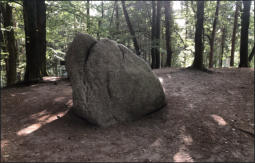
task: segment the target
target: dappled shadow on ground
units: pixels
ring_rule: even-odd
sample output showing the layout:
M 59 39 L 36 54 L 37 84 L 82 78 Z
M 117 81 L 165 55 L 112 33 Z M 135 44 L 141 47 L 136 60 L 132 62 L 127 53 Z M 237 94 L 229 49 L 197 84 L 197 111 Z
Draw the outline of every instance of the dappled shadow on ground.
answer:
M 60 81 L 57 85 L 46 83 L 23 88 L 13 88 L 2 90 L 2 110 L 1 161 L 8 161 L 71 161 L 166 161 L 170 162 L 223 161 L 253 161 L 254 154 L 253 137 L 247 133 L 254 133 L 253 114 L 253 71 L 249 69 L 214 69 L 215 73 L 210 74 L 180 69 L 163 69 L 155 71 L 164 87 L 168 105 L 161 110 L 134 122 L 119 124 L 106 128 L 98 128 L 75 116 L 69 111 L 72 106 L 71 89 L 69 82 Z

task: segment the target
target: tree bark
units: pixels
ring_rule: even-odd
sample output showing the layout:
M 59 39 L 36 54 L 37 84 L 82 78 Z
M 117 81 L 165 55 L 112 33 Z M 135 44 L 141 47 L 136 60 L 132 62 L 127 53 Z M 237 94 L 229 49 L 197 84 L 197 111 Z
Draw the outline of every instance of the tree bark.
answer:
M 219 58 L 219 67 L 222 67 L 222 61 L 224 53 L 225 42 L 226 34 L 226 28 L 224 27 L 222 28 L 222 32 L 221 47 L 221 52 Z
M 194 68 L 200 70 L 204 70 L 203 59 L 203 46 L 202 35 L 204 28 L 203 30 L 204 14 L 204 1 L 197 1 L 197 12 L 196 17 L 197 21 L 196 23 L 195 40 L 195 55 L 194 60 L 192 66 Z
M 104 17 L 104 4 L 102 0 L 101 5 L 101 18 L 98 22 L 98 26 L 97 39 L 100 40 L 100 35 L 102 28 L 101 30 L 102 26 L 102 21 Z
M 1 54 L 3 47 L 4 44 L 3 35 L 1 28 L 1 23 L 0 24 L 0 62 L 2 58 L 2 54 Z M 2 11 L 0 11 L 0 22 L 3 22 L 2 21 Z M 0 70 L 2 70 L 2 66 L 0 63 Z M 3 10 L 1 8 L 0 6 L 0 10 Z
M 121 3 L 122 1 L 122 6 L 124 15 L 126 20 L 127 25 L 129 29 L 130 33 L 131 34 L 134 46 L 135 47 L 136 55 L 140 56 L 140 51 L 137 40 L 135 35 L 135 31 L 134 31 L 128 15 L 125 4 L 125 1 L 122 0 Z
M 188 37 L 188 24 L 189 20 L 188 22 L 187 17 L 189 10 L 188 11 L 189 3 L 190 2 L 186 1 L 184 2 L 185 6 L 185 41 L 187 41 Z
M 188 36 L 188 27 L 189 21 L 187 20 L 187 16 L 189 12 L 189 1 L 185 1 L 184 4 L 185 2 L 185 42 L 187 42 Z M 184 55 L 184 67 L 186 67 L 187 54 L 185 52 Z
M 156 35 L 155 37 L 156 21 L 156 2 L 154 1 L 152 1 L 152 18 L 151 33 L 151 61 L 152 59 L 151 67 L 152 69 L 156 68 L 156 62 L 155 47 L 156 45 L 155 44 L 156 40 L 155 42 Z
M 87 0 L 86 6 L 87 14 L 87 33 L 90 33 L 90 2 L 91 1 Z
M 116 26 L 116 30 L 118 34 L 120 29 L 119 27 L 120 25 L 119 16 L 119 6 L 117 1 L 116 4 L 116 21 L 115 19 Z
M 255 46 L 253 46 L 253 48 L 249 56 L 249 62 L 251 62 L 253 57 L 255 54 Z
M 48 76 L 46 64 L 47 63 L 46 60 L 46 7 L 45 0 L 41 0 L 40 2 L 37 2 L 38 14 L 38 31 L 39 37 L 38 41 L 39 43 L 41 48 L 38 48 L 42 50 L 41 55 L 42 60 L 42 64 L 41 71 L 43 76 Z
M 160 29 L 161 25 L 160 27 L 161 13 L 161 3 L 162 3 L 161 1 L 157 1 L 157 9 L 156 22 L 155 37 L 156 35 L 155 39 L 156 41 L 155 45 L 156 45 L 155 51 L 155 55 L 156 63 L 155 68 L 160 68 Z
M 213 63 L 214 49 L 214 44 L 216 29 L 218 18 L 219 9 L 220 1 L 218 0 L 217 1 L 215 15 L 213 25 L 213 29 L 211 34 L 210 43 L 210 47 L 209 62 L 209 68 L 212 68 L 213 67 Z
M 4 28 L 9 29 L 4 31 L 4 37 L 6 46 L 9 53 L 7 61 L 8 63 L 6 66 L 6 70 L 7 86 L 14 84 L 15 84 L 16 80 L 17 72 L 16 73 L 17 63 L 18 49 L 16 43 L 16 41 L 13 28 L 14 22 L 13 24 L 12 7 L 7 3 L 3 4 L 1 4 L 1 9 L 3 17 L 3 24 Z
M 45 1 L 42 0 L 40 1 L 23 0 L 23 12 L 25 29 L 26 43 L 26 68 L 24 81 L 27 82 L 41 80 L 43 76 L 47 75 L 46 70 L 46 10 Z
M 231 53 L 230 62 L 230 66 L 234 66 L 234 57 L 235 49 L 236 37 L 237 25 L 238 21 L 238 17 L 241 5 L 240 2 L 237 1 L 236 4 L 236 6 L 234 20 L 233 31 L 232 36 L 232 40 Z
M 111 15 L 110 22 L 109 28 L 110 27 L 111 28 L 112 23 L 114 14 L 116 7 L 117 1 L 115 1 Z
M 241 19 L 241 32 L 240 49 L 240 62 L 239 67 L 248 67 L 248 33 L 249 27 L 250 11 L 251 1 L 243 1 L 243 7 L 244 5 L 243 12 Z
M 172 2 L 170 1 L 166 1 L 164 2 L 165 12 L 165 26 L 166 30 L 165 34 L 166 44 L 167 57 L 166 61 L 166 65 L 167 67 L 171 67 L 172 55 L 171 43 L 172 41 L 171 42 L 172 26 L 173 22 L 172 21 Z M 171 21 L 171 25 L 170 23 Z
M 254 14 L 254 43 L 253 48 L 249 56 L 249 61 L 250 63 L 252 59 L 255 54 L 255 13 L 253 10 Z M 254 3 L 254 9 L 255 7 L 255 0 L 254 0 L 253 5 Z

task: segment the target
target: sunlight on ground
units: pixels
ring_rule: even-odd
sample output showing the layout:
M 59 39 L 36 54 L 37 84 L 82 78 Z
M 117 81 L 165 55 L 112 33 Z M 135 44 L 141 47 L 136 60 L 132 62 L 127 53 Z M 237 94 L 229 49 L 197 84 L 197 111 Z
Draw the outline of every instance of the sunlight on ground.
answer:
M 157 147 L 161 145 L 161 141 L 163 141 L 159 138 L 158 138 L 149 146 L 152 147 Z
M 17 134 L 17 135 L 22 136 L 28 135 L 29 134 L 39 129 L 42 125 L 41 123 L 38 123 L 31 125 L 25 128 L 18 131 Z
M 227 122 L 220 116 L 213 114 L 210 116 L 219 124 L 217 125 L 223 126 L 227 125 Z
M 48 112 L 46 110 L 46 109 L 42 111 L 31 115 L 30 118 L 34 119 L 38 119 L 37 118 L 46 114 L 48 114 Z
M 4 161 L 3 160 L 9 157 L 9 154 L 6 152 L 8 148 L 6 147 L 9 145 L 9 141 L 4 139 L 2 140 L 1 141 L 1 162 L 6 162 Z
M 16 95 L 27 95 L 27 92 L 22 92 L 24 93 L 16 93 Z
M 66 97 L 58 97 L 53 100 L 56 102 L 60 102 L 66 99 Z
M 194 162 L 194 161 L 190 155 L 184 150 L 186 149 L 180 149 L 178 153 L 175 154 L 173 158 L 174 162 Z
M 9 141 L 7 140 L 1 140 L 1 149 L 2 149 L 7 146 Z
M 186 146 L 192 145 L 193 141 L 192 137 L 188 134 L 186 132 L 186 127 L 184 126 L 183 125 L 180 129 L 180 136 L 179 136 L 181 140 L 184 144 L 180 146 L 179 151 L 179 152 L 175 154 L 173 158 L 174 162 L 194 162 L 193 158 L 189 155 L 188 150 Z
M 65 105 L 69 108 L 71 108 L 73 105 L 73 100 L 68 100 L 68 101 Z
M 184 126 L 183 125 L 180 129 L 180 133 L 181 131 L 180 136 L 180 137 L 184 144 L 187 145 L 192 145 L 193 140 L 191 136 L 186 132 L 186 127 Z
M 47 76 L 49 77 L 43 77 L 43 80 L 46 81 L 56 81 L 60 79 L 60 77 L 49 76 L 51 77 Z
M 187 145 L 191 145 L 193 141 L 192 137 L 189 135 L 184 135 L 183 138 L 184 143 Z
M 41 117 L 37 119 L 40 122 L 31 125 L 25 128 L 18 131 L 17 134 L 17 135 L 21 136 L 25 136 L 32 133 L 40 128 L 44 125 L 52 122 L 62 117 L 66 114 L 68 110 L 66 111 L 55 114 L 51 115 L 53 114 L 43 115 L 42 114 L 46 113 L 45 112 L 45 109 L 44 111 L 37 113 L 37 115 L 35 115 L 31 116 L 34 117 L 39 117 L 41 114 L 42 116 L 43 117 Z M 38 113 L 40 115 L 38 116 Z
M 49 119 L 50 115 L 45 115 L 41 117 L 37 120 L 42 121 L 46 121 L 48 117 Z

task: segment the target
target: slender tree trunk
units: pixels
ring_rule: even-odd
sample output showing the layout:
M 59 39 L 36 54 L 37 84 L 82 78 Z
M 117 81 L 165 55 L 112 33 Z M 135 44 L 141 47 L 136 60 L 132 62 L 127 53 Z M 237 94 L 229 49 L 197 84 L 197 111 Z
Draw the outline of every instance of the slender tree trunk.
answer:
M 122 6 L 124 15 L 126 20 L 127 25 L 129 29 L 130 33 L 131 34 L 134 46 L 135 47 L 136 55 L 140 56 L 140 52 L 137 40 L 135 35 L 135 31 L 134 31 L 128 15 L 125 4 L 125 1 L 122 0 L 121 3 L 122 1 Z
M 209 68 L 212 68 L 213 66 L 213 62 L 214 48 L 214 44 L 216 29 L 216 27 L 218 19 L 219 8 L 220 2 L 221 1 L 217 0 L 217 2 L 215 14 L 213 25 L 213 29 L 211 34 L 210 43 L 210 47 L 209 62 Z
M 0 24 L 0 62 L 2 59 L 2 54 L 1 54 L 3 47 L 4 43 L 3 38 L 3 34 L 1 28 L 1 23 Z M 1 79 L 0 84 L 0 88 L 2 88 L 2 76 L 1 71 L 3 68 L 2 64 L 0 64 L 0 81 Z M 0 11 L 0 22 L 3 22 L 2 21 L 2 11 Z M 1 8 L 0 6 L 0 10 L 3 10 Z
M 113 9 L 111 14 L 110 23 L 109 27 L 111 28 L 112 23 L 114 14 L 116 7 L 117 1 L 115 1 Z
M 154 1 L 152 1 L 152 18 L 151 33 L 151 58 L 152 62 L 151 66 L 153 69 L 156 68 L 156 61 L 155 48 L 156 46 L 155 44 L 156 40 L 155 42 L 156 35 L 155 37 L 156 25 L 156 2 Z
M 172 54 L 171 43 L 172 23 L 173 25 L 172 18 L 172 2 L 170 1 L 166 1 L 164 2 L 165 12 L 165 25 L 166 31 L 165 35 L 166 43 L 166 47 L 167 55 L 166 66 L 171 67 Z M 171 20 L 171 25 L 170 23 Z
M 238 21 L 238 17 L 241 5 L 240 2 L 237 1 L 236 4 L 235 14 L 234 21 L 233 29 L 232 38 L 231 54 L 230 61 L 230 66 L 234 66 L 234 57 L 235 49 L 236 37 L 237 25 Z
M 185 42 L 187 42 L 188 36 L 188 25 L 189 23 L 188 24 L 189 20 L 188 22 L 187 17 L 189 10 L 188 12 L 189 2 L 187 1 L 183 2 L 185 3 Z M 184 53 L 184 67 L 186 67 L 186 62 L 187 58 L 186 53 Z
M 3 23 L 0 23 L 0 54 L 3 50 L 3 52 L 7 52 L 6 49 L 4 41 L 3 32 L 1 29 L 1 24 Z M 1 68 L 0 70 L 2 70 L 5 68 L 5 70 L 7 72 L 8 63 L 8 59 L 3 56 L 5 55 L 1 54 L 0 55 L 0 61 L 4 60 L 3 61 L 5 62 L 5 67 L 3 66 L 4 65 L 0 64 L 0 68 Z M 3 85 L 4 87 L 3 82 L 2 78 L 3 80 L 2 75 L 0 72 L 1 86 L 0 84 L 1 88 Z M 0 14 L 0 22 L 2 22 L 2 16 L 3 18 L 2 13 L 2 9 L 0 8 L 1 9 Z
M 87 14 L 87 33 L 90 33 L 90 0 L 87 0 L 86 6 Z
M 102 28 L 101 30 L 102 26 L 102 22 L 104 17 L 104 4 L 102 0 L 101 5 L 101 18 L 98 22 L 98 26 L 97 39 L 100 40 L 100 35 Z
M 253 57 L 255 54 L 255 46 L 253 46 L 253 48 L 249 56 L 249 62 L 251 62 Z
M 195 55 L 194 60 L 192 66 L 193 68 L 201 70 L 204 70 L 203 59 L 203 46 L 202 35 L 204 28 L 203 29 L 204 15 L 204 1 L 197 1 L 197 12 L 196 17 L 197 21 L 196 23 L 195 40 Z
M 189 5 L 189 1 L 186 1 L 184 2 L 185 6 L 185 41 L 187 41 L 188 37 L 188 22 L 187 17 L 189 10 L 188 9 Z
M 243 9 L 243 13 L 241 19 L 241 32 L 240 49 L 240 62 L 239 67 L 248 67 L 248 31 L 249 27 L 250 11 L 251 1 L 243 1 L 244 8 Z
M 116 25 L 116 30 L 118 34 L 120 30 L 119 28 L 120 24 L 119 17 L 119 6 L 117 1 L 116 4 L 116 23 L 115 21 Z
M 16 40 L 14 34 L 13 25 L 14 25 L 13 21 L 12 10 L 11 6 L 7 3 L 3 4 L 1 4 L 1 9 L 3 17 L 3 24 L 4 28 L 9 29 L 4 31 L 4 37 L 7 49 L 9 53 L 7 61 L 6 70 L 7 86 L 10 85 L 14 84 L 16 81 L 17 71 L 16 73 L 17 63 L 18 49 L 16 44 Z
M 100 40 L 100 36 L 101 24 L 101 20 L 98 20 L 98 25 L 97 36 L 97 40 Z
M 26 68 L 25 77 L 24 79 L 26 82 L 33 81 L 41 80 L 44 75 L 48 75 L 46 73 L 46 9 L 45 2 L 44 0 L 38 1 L 24 0 L 23 3 L 23 12 L 25 29 L 26 41 Z
M 163 56 L 165 54 L 161 53 L 160 54 L 160 68 L 164 67 L 165 64 L 163 60 L 164 59 Z M 161 34 L 160 40 L 165 40 L 166 39 L 164 33 L 164 27 L 161 28 L 160 36 Z M 163 1 L 162 3 L 164 3 Z
M 156 67 L 154 68 L 160 68 L 160 29 L 161 25 L 160 27 L 161 13 L 161 3 L 162 3 L 161 1 L 157 1 L 157 8 L 156 23 L 156 32 L 155 30 L 156 41 L 155 45 L 156 45 L 155 52 L 156 58 L 155 56 L 156 60 Z
M 253 10 L 254 14 L 254 43 L 253 48 L 249 56 L 249 61 L 250 63 L 252 59 L 255 54 L 255 13 Z M 254 3 L 254 10 L 255 8 L 255 0 L 254 0 L 253 5 Z
M 224 27 L 222 28 L 222 32 L 221 47 L 221 52 L 219 58 L 219 67 L 222 67 L 222 61 L 224 53 L 225 42 L 226 34 L 226 28 Z

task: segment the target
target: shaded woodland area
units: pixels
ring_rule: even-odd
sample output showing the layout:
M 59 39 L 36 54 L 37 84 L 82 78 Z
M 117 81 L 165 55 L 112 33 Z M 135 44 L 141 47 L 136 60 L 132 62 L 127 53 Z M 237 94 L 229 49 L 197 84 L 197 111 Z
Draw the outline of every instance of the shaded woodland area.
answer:
M 104 1 L 65 1 L 22 0 L 18 1 L 1 1 L 0 6 L 1 116 L 1 161 L 6 162 L 97 162 L 134 162 L 245 162 L 254 162 L 254 99 L 255 5 L 255 0 L 231 1 Z M 119 110 L 135 103 L 141 108 L 130 107 L 134 110 L 145 110 L 151 106 L 152 111 L 133 121 L 118 121 L 118 117 L 112 116 L 118 123 L 105 127 L 98 127 L 89 120 L 73 113 L 77 100 L 89 102 L 88 91 L 94 98 L 89 106 L 97 112 L 102 108 L 110 113 L 109 106 L 113 106 Z M 155 111 L 151 96 L 158 100 L 156 88 L 162 89 L 161 94 L 166 103 Z M 71 46 L 75 37 L 84 34 L 81 42 L 87 39 L 88 43 L 83 47 Z M 122 60 L 115 64 L 117 53 Z M 82 87 L 74 87 L 76 79 Z M 106 98 L 117 105 L 108 105 Z M 73 68 L 71 63 L 77 63 L 77 69 Z M 125 70 L 114 69 L 116 65 Z M 116 46 L 115 52 L 108 49 Z M 114 83 L 118 89 L 114 93 Z M 70 62 L 66 59 L 69 53 Z M 93 94 L 93 90 L 97 90 L 97 94 Z M 75 57 L 74 53 L 78 54 L 79 58 Z M 103 96 L 105 91 L 108 96 Z M 126 64 L 131 60 L 131 64 Z
M 192 66 L 201 69 L 201 67 L 208 68 L 235 67 L 254 67 L 254 53 L 254 1 L 238 1 L 234 3 L 233 1 L 211 1 L 205 2 L 185 1 L 143 1 L 145 2 L 135 1 L 128 2 L 122 1 L 101 1 L 83 1 L 79 2 L 71 1 L 48 1 L 32 2 L 24 0 L 25 1 L 5 2 L 1 2 L 1 84 L 3 86 L 10 85 L 22 81 L 29 81 L 40 80 L 44 76 L 61 76 L 65 75 L 65 71 L 61 63 L 64 59 L 65 53 L 76 32 L 87 33 L 97 38 L 110 38 L 132 49 L 136 54 L 144 59 L 154 69 L 169 67 L 187 67 Z

